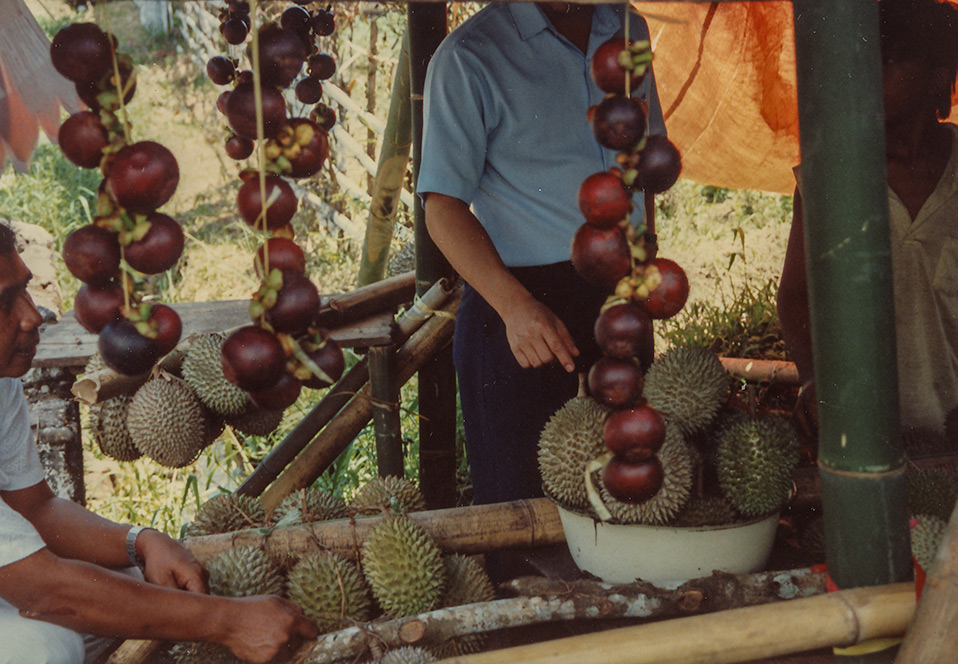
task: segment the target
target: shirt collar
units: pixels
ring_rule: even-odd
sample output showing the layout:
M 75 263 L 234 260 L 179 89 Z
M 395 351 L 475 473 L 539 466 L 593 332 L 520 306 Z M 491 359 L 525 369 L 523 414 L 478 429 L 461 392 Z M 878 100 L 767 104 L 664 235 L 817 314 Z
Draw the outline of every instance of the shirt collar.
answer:
M 527 40 L 544 30 L 550 29 L 551 25 L 539 7 L 533 2 L 512 2 L 507 4 L 512 14 L 522 40 Z M 622 26 L 621 8 L 617 5 L 596 4 L 594 8 L 592 28 L 592 34 L 612 37 Z

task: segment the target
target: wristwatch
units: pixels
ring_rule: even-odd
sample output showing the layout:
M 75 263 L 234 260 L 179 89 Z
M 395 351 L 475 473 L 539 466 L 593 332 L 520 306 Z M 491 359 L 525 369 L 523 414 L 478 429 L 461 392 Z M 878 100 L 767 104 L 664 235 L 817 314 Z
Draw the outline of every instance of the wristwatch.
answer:
M 128 530 L 125 541 L 126 551 L 129 559 L 132 564 L 142 570 L 145 566 L 145 560 L 136 551 L 136 539 L 143 530 L 153 530 L 145 526 L 135 525 Z

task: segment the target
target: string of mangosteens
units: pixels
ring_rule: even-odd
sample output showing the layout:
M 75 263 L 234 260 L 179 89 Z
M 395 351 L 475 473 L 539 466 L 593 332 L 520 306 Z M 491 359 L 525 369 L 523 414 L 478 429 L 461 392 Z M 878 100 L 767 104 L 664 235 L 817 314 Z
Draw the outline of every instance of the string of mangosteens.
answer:
M 643 224 L 636 228 L 631 221 L 634 192 L 641 190 L 647 195 L 661 194 L 673 185 L 682 169 L 679 152 L 666 137 L 648 134 L 648 109 L 642 100 L 631 95 L 641 87 L 653 59 L 649 41 L 629 41 L 628 7 L 623 38 L 615 37 L 600 45 L 590 62 L 590 75 L 606 96 L 587 113 L 596 140 L 604 147 L 617 151 L 615 167 L 588 176 L 579 188 L 578 205 L 586 221 L 575 234 L 570 253 L 574 267 L 585 280 L 611 291 L 594 325 L 595 340 L 603 354 L 590 368 L 586 377 L 589 395 L 610 410 L 603 423 L 603 440 L 607 451 L 587 465 L 585 478 L 588 497 L 600 520 L 612 518 L 595 488 L 591 477 L 597 470 L 609 495 L 622 502 L 641 503 L 655 495 L 662 486 L 665 472 L 657 455 L 665 440 L 666 427 L 662 416 L 643 399 L 645 363 L 644 352 L 651 347 L 653 320 L 671 318 L 683 308 L 690 288 L 685 273 L 675 262 L 658 256 L 653 229 Z
M 329 154 L 328 131 L 335 122 L 335 115 L 327 105 L 321 103 L 322 81 L 331 77 L 335 71 L 333 56 L 319 51 L 315 40 L 332 35 L 336 23 L 328 8 L 310 12 L 303 1 L 284 10 L 279 23 L 269 21 L 257 26 L 257 1 L 230 0 L 220 13 L 220 32 L 231 48 L 230 56 L 217 55 L 207 60 L 207 74 L 216 85 L 233 85 L 218 96 L 217 107 L 225 116 L 230 129 L 224 146 L 228 156 L 240 162 L 256 154 L 257 168 L 242 168 L 236 207 L 246 223 L 265 238 L 252 260 L 260 283 L 250 302 L 249 311 L 252 323 L 232 331 L 222 345 L 222 365 L 225 377 L 249 394 L 254 404 L 266 410 L 282 410 L 296 402 L 303 386 L 318 389 L 331 385 L 344 371 L 344 358 L 341 348 L 317 322 L 321 299 L 317 289 L 307 276 L 305 252 L 296 243 L 291 221 L 298 210 L 298 199 L 286 178 L 308 178 L 320 172 Z M 309 117 L 289 117 L 284 90 L 290 88 L 306 65 L 306 73 L 295 86 L 295 96 L 303 105 L 315 105 Z M 252 68 L 240 70 L 237 50 L 250 36 L 245 54 Z
M 74 83 L 77 93 L 88 109 L 73 114 L 61 124 L 57 140 L 64 155 L 80 168 L 99 168 L 103 176 L 97 193 L 95 214 L 90 223 L 71 232 L 63 244 L 62 256 L 69 271 L 83 283 L 75 298 L 74 316 L 84 329 L 98 335 L 98 350 L 106 366 L 124 375 L 143 374 L 177 345 L 182 332 L 182 321 L 171 307 L 152 300 L 152 277 L 175 266 L 184 248 L 184 234 L 178 222 L 157 210 L 173 196 L 180 178 L 176 159 L 166 147 L 154 141 L 133 141 L 126 108 L 137 88 L 132 58 L 117 52 L 117 39 L 92 22 L 68 24 L 55 35 L 51 43 L 51 61 L 58 72 Z

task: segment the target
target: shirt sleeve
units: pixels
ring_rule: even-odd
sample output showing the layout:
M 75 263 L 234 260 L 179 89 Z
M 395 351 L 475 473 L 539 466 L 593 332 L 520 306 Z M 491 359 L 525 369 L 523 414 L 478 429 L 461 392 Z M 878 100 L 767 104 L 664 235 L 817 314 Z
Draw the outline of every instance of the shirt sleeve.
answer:
M 483 93 L 484 77 L 468 64 L 471 56 L 448 46 L 437 50 L 430 63 L 425 84 L 422 153 L 416 191 L 421 195 L 432 192 L 452 196 L 470 204 L 475 196 L 484 167 L 487 144 L 487 129 L 494 120 L 491 116 L 494 110 L 484 103 L 488 97 Z
M 33 486 L 44 479 L 44 474 L 37 450 L 30 437 L 29 414 L 21 383 L 16 379 L 0 379 L 0 491 L 14 491 Z M 10 564 L 31 555 L 46 545 L 32 524 L 0 498 L 0 567 Z

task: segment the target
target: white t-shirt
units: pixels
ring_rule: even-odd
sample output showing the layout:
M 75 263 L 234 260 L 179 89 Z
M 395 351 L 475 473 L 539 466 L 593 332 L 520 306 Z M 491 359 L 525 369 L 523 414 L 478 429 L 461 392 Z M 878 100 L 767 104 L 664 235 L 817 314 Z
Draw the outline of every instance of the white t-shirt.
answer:
M 0 491 L 14 491 L 32 486 L 43 480 L 45 476 L 36 447 L 31 440 L 28 409 L 20 380 L 16 378 L 0 378 Z M 46 545 L 32 524 L 8 505 L 0 497 L 0 567 L 10 564 L 31 555 Z

